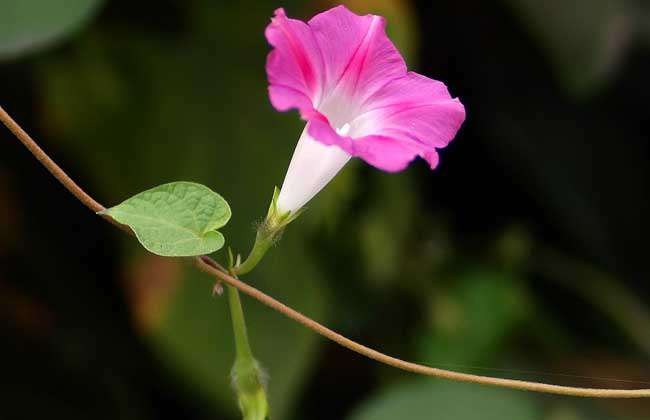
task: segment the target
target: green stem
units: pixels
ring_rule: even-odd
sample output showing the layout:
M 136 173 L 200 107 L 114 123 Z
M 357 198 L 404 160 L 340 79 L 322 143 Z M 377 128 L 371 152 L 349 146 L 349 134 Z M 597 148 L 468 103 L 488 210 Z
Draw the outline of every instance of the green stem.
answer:
M 235 338 L 236 354 L 237 359 L 253 359 L 253 355 L 250 347 L 244 315 L 238 290 L 231 286 L 227 286 L 232 325 Z
M 263 420 L 267 418 L 268 412 L 268 404 L 264 384 L 262 370 L 253 355 L 248 337 L 245 319 L 238 290 L 231 286 L 227 286 L 229 303 L 235 341 L 236 353 L 235 362 L 232 371 L 234 387 L 237 393 L 239 406 L 245 420 Z
M 239 264 L 232 269 L 232 273 L 236 275 L 242 275 L 251 272 L 261 260 L 274 243 L 278 241 L 287 225 L 297 218 L 302 212 L 302 210 L 291 212 L 283 212 L 278 209 L 277 202 L 280 191 L 276 186 L 273 196 L 267 215 L 264 221 L 258 228 L 254 245 L 250 253 L 243 263 Z
M 262 259 L 266 253 L 273 244 L 274 240 L 274 235 L 262 228 L 258 231 L 254 245 L 248 257 L 239 265 L 235 269 L 236 275 L 242 275 L 251 272 Z

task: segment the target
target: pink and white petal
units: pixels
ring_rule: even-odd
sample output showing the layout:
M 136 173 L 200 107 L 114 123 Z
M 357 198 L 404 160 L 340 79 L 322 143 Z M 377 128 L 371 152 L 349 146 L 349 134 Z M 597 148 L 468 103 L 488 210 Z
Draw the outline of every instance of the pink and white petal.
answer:
M 391 79 L 405 75 L 407 70 L 405 62 L 385 32 L 385 18 L 373 15 L 358 16 L 343 6 L 338 6 L 316 16 L 308 22 L 324 58 L 326 92 L 354 97 L 361 103 L 367 96 L 371 95 Z
M 314 139 L 326 145 L 333 145 L 339 147 L 349 154 L 354 155 L 354 150 L 353 143 L 355 140 L 348 136 L 340 135 L 332 126 L 327 117 L 317 111 L 310 116 L 307 127 L 309 135 Z
M 412 107 L 404 107 L 390 113 L 381 113 L 377 116 L 376 131 L 374 135 L 386 136 L 398 141 L 410 149 L 417 148 L 419 156 L 427 160 L 431 167 L 435 168 L 438 162 L 436 150 L 445 147 L 454 138 L 464 119 L 464 109 L 458 100 L 449 100 L 449 101 Z
M 402 105 L 383 109 L 375 113 L 376 123 L 379 129 L 377 133 L 406 140 L 412 140 L 429 147 L 444 148 L 455 136 L 463 122 L 465 117 L 464 106 L 456 99 L 451 99 L 444 102 L 416 105 Z
M 321 115 L 310 120 L 307 127 L 309 135 L 316 140 L 326 145 L 340 148 L 351 156 L 358 157 L 375 167 L 388 172 L 396 172 L 405 169 L 414 158 L 421 154 L 422 145 L 411 141 L 406 141 L 379 135 L 372 135 L 354 139 L 348 136 L 341 135 L 334 130 L 328 120 Z
M 363 104 L 363 110 L 369 110 L 402 104 L 421 104 L 443 102 L 452 98 L 446 85 L 442 82 L 430 78 L 415 72 L 409 71 L 401 77 L 392 79 L 369 97 L 368 96 Z
M 364 106 L 367 110 L 352 122 L 354 137 L 373 135 L 385 136 L 402 142 L 412 149 L 415 144 L 419 155 L 427 160 L 432 167 L 437 166 L 438 158 L 435 150 L 446 146 L 455 136 L 465 118 L 465 109 L 457 98 L 452 98 L 444 84 L 415 73 L 410 73 L 406 76 L 390 82 L 368 100 Z
M 288 18 L 283 9 L 277 9 L 274 16 L 266 29 L 265 34 L 268 41 L 274 48 L 267 57 L 266 69 L 270 87 L 270 95 L 272 103 L 278 110 L 283 111 L 292 108 L 303 109 L 308 101 L 312 108 L 313 104 L 319 101 L 322 94 L 323 84 L 323 67 L 322 56 L 311 29 L 302 21 Z

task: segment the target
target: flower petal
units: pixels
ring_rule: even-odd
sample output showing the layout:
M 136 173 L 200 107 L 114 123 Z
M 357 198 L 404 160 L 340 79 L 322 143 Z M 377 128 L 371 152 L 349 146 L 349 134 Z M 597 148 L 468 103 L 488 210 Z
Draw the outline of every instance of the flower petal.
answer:
M 396 172 L 404 170 L 419 154 L 418 148 L 413 144 L 382 135 L 372 135 L 359 138 L 354 140 L 354 156 L 359 157 L 371 165 L 386 172 Z
M 387 137 L 400 141 L 409 150 L 416 149 L 418 155 L 427 160 L 433 169 L 437 164 L 438 158 L 435 149 L 445 147 L 455 136 L 465 118 L 465 109 L 457 98 L 452 98 L 444 84 L 410 71 L 406 76 L 389 82 L 364 103 L 365 112 L 352 123 L 355 136 L 360 137 L 375 135 Z
M 326 117 L 322 116 L 310 119 L 307 128 L 309 135 L 324 144 L 340 148 L 351 156 L 359 157 L 376 168 L 389 172 L 396 172 L 405 169 L 412 160 L 419 155 L 420 145 L 411 141 L 404 141 L 381 135 L 370 135 L 355 139 L 338 134 L 331 126 Z
M 310 136 L 325 144 L 338 146 L 352 156 L 360 157 L 368 163 L 384 171 L 393 172 L 402 170 L 417 156 L 424 158 L 433 169 L 438 165 L 437 148 L 443 148 L 453 139 L 465 118 L 465 109 L 458 99 L 452 99 L 444 84 L 415 73 L 409 72 L 406 76 L 391 81 L 369 98 L 363 106 L 366 110 L 351 123 L 350 136 L 339 135 L 332 127 L 331 122 L 320 112 L 312 112 L 308 127 Z
M 362 101 L 393 78 L 403 76 L 407 70 L 405 62 L 385 32 L 385 18 L 373 15 L 358 16 L 343 6 L 338 6 L 315 16 L 308 22 L 324 59 L 325 91 L 331 93 L 324 96 L 323 101 L 335 94 L 342 94 Z
M 313 103 L 318 101 L 322 93 L 323 68 L 322 57 L 311 30 L 308 25 L 301 21 L 288 18 L 282 8 L 275 10 L 275 15 L 266 29 L 265 35 L 268 41 L 274 48 L 267 57 L 266 70 L 270 86 L 269 91 L 271 101 L 274 107 L 280 111 L 285 111 L 292 108 L 307 110 L 311 108 Z
M 315 16 L 308 23 L 288 18 L 283 9 L 277 9 L 271 23 L 266 30 L 266 38 L 274 48 L 268 55 L 266 68 L 270 86 L 269 92 L 272 105 L 281 112 L 296 108 L 304 115 L 315 108 L 328 115 L 334 124 L 342 125 L 347 116 L 358 112 L 359 105 L 392 79 L 403 76 L 407 70 L 403 59 L 385 33 L 385 21 L 383 17 L 372 15 L 358 16 L 343 6 L 338 6 Z

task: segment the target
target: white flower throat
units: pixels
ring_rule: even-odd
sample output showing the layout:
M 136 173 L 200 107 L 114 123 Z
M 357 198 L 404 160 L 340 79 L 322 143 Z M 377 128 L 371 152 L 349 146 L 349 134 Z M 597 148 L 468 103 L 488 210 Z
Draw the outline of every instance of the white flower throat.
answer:
M 343 136 L 347 136 L 350 131 L 351 127 L 352 126 L 348 123 L 346 123 L 341 127 L 336 129 L 336 131 L 339 135 Z
M 282 212 L 295 212 L 301 208 L 329 183 L 332 178 L 338 173 L 349 160 L 351 156 L 339 147 L 325 145 L 313 139 L 307 132 L 307 128 L 305 127 L 296 147 L 284 180 L 278 200 L 278 209 Z M 342 136 L 348 135 L 351 129 L 350 123 L 346 123 L 336 129 L 337 133 Z

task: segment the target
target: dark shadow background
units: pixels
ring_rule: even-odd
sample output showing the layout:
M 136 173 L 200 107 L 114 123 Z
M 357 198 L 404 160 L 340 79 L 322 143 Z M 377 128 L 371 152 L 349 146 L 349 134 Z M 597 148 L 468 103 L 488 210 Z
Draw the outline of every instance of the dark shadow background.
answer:
M 405 359 L 468 372 L 581 386 L 650 388 L 650 296 L 648 254 L 650 199 L 650 53 L 650 10 L 641 1 L 597 1 L 537 2 L 532 0 L 380 1 L 346 1 L 353 12 L 385 14 L 393 37 L 414 70 L 445 82 L 467 107 L 467 120 L 456 140 L 441 153 L 441 166 L 431 173 L 421 161 L 398 175 L 387 175 L 354 161 L 321 193 L 247 281 L 349 337 Z M 244 253 L 254 237 L 253 225 L 264 213 L 274 185 L 280 184 L 302 126 L 295 113 L 275 113 L 266 97 L 264 28 L 276 6 L 303 20 L 334 4 L 326 2 L 242 2 L 207 0 L 141 2 L 108 0 L 45 46 L 2 56 L 2 35 L 10 21 L 0 19 L 0 102 L 88 192 L 108 206 L 149 187 L 179 178 L 204 183 L 228 198 L 235 216 L 224 232 L 232 247 Z M 225 299 L 211 296 L 211 281 L 179 261 L 153 257 L 77 203 L 4 128 L 0 135 L 0 419 L 239 419 L 228 376 L 234 353 Z M 246 297 L 244 303 L 255 353 L 270 373 L 269 389 L 273 419 L 523 419 L 646 419 L 650 410 L 648 401 L 598 401 L 528 394 L 421 378 L 378 365 L 328 342 Z M 36 0 L 30 0 L 43 22 L 47 17 Z

